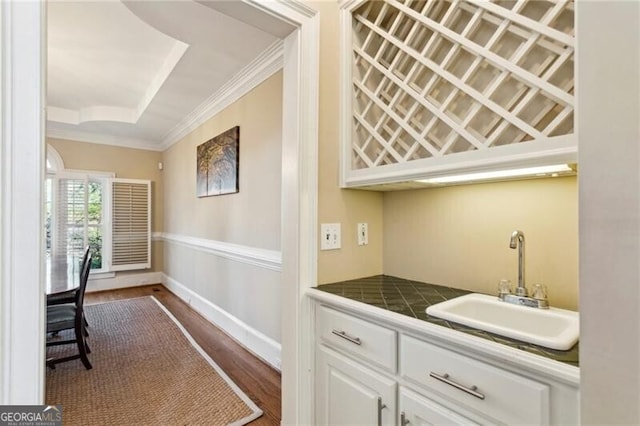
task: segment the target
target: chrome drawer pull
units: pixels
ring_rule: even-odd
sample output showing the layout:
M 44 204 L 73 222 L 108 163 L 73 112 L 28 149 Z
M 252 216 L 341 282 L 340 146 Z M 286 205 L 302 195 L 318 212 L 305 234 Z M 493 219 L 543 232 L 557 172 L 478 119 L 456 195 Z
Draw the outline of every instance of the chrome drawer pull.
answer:
M 485 400 L 485 395 L 477 391 L 477 386 L 466 387 L 454 381 L 449 378 L 449 374 L 440 375 L 434 372 L 430 372 L 429 376 L 449 385 L 454 387 L 482 400 Z
M 357 345 L 361 345 L 362 343 L 359 337 L 355 337 L 349 336 L 346 332 L 342 331 L 339 331 L 334 329 L 332 332 L 334 334 Z
M 401 414 L 400 422 L 400 426 L 405 426 L 410 423 L 410 421 L 406 419 L 406 415 L 404 411 L 402 411 Z
M 378 426 L 382 426 L 382 409 L 386 408 L 386 405 L 382 403 L 382 398 L 380 397 L 378 397 Z

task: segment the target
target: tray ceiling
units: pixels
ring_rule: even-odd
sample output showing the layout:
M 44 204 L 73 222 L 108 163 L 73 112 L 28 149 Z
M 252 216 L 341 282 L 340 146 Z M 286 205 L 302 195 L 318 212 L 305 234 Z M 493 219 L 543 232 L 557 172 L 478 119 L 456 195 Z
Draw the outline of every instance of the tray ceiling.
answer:
M 216 3 L 184 1 L 174 2 L 131 2 L 109 1 L 83 2 L 48 2 L 48 17 L 47 132 L 49 136 L 151 149 L 162 149 L 167 135 L 238 73 L 290 31 L 284 24 L 255 10 L 250 14 L 229 2 Z M 239 20 L 243 15 L 251 25 Z

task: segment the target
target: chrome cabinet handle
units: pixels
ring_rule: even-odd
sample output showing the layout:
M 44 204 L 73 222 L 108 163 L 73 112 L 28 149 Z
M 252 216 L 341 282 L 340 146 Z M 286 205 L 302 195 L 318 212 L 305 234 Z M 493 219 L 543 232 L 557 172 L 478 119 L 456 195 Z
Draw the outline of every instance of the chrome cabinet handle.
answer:
M 386 405 L 382 403 L 382 398 L 380 397 L 378 397 L 378 426 L 382 426 L 382 409 L 386 408 Z
M 449 385 L 454 387 L 471 395 L 482 400 L 485 400 L 485 395 L 477 391 L 477 386 L 467 387 L 456 382 L 450 379 L 449 374 L 440 375 L 434 372 L 430 372 L 429 376 Z
M 363 343 L 362 342 L 359 337 L 355 337 L 349 336 L 346 332 L 342 331 L 339 331 L 334 329 L 333 331 L 332 329 L 332 334 L 336 335 L 357 345 L 361 345 Z
M 406 419 L 406 415 L 404 411 L 402 411 L 401 414 L 400 422 L 400 426 L 404 426 L 410 423 L 410 421 Z

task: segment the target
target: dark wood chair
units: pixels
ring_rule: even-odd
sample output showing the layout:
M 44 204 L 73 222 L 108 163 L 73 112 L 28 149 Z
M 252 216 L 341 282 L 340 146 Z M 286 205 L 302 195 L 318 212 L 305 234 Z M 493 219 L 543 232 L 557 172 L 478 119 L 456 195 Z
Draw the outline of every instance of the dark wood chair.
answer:
M 59 304 L 47 307 L 47 320 L 46 329 L 47 333 L 57 333 L 64 330 L 74 329 L 74 339 L 58 340 L 52 339 L 45 344 L 49 346 L 76 344 L 79 353 L 59 358 L 53 358 L 47 359 L 46 363 L 50 368 L 54 369 L 56 364 L 76 359 L 80 359 L 87 370 L 92 368 L 87 355 L 90 351 L 86 341 L 87 336 L 84 319 L 84 312 L 83 308 L 85 292 L 91 265 L 91 254 L 88 254 L 88 260 L 84 265 L 81 271 L 80 280 L 80 285 L 76 292 L 74 303 Z
M 70 303 L 75 303 L 76 295 L 78 289 L 68 290 L 64 292 L 48 295 L 46 301 L 47 306 Z M 80 265 L 80 271 L 82 272 L 83 269 L 88 260 L 90 252 L 90 247 L 91 246 L 87 245 L 84 250 L 82 261 Z

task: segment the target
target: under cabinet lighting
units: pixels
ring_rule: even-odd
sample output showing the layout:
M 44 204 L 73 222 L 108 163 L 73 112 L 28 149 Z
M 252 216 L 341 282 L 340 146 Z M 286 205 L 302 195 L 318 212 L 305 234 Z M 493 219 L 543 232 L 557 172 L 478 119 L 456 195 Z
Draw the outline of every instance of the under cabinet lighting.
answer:
M 509 178 L 516 177 L 534 177 L 556 176 L 561 173 L 571 172 L 573 169 L 566 164 L 554 165 L 505 170 L 482 172 L 447 176 L 418 180 L 418 182 L 432 184 L 439 184 L 454 183 L 472 181 Z

